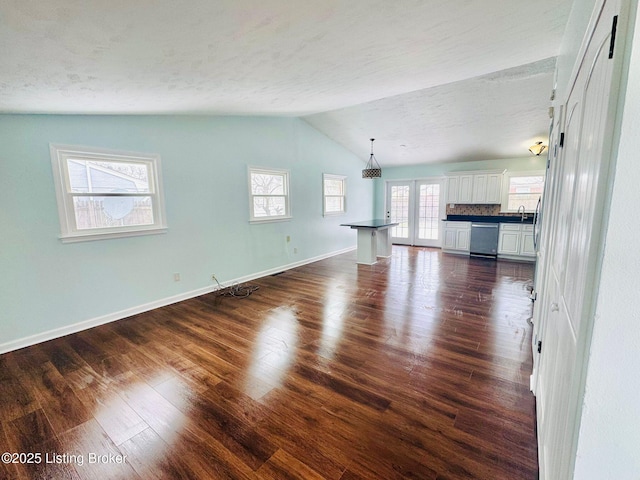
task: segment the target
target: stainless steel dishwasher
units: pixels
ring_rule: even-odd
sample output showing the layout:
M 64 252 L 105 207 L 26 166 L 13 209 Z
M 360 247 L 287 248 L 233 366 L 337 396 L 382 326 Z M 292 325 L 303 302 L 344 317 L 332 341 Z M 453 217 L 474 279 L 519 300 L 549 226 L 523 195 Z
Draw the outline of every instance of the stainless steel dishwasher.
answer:
M 474 223 L 471 224 L 470 249 L 470 255 L 496 258 L 497 256 L 499 229 L 499 223 Z

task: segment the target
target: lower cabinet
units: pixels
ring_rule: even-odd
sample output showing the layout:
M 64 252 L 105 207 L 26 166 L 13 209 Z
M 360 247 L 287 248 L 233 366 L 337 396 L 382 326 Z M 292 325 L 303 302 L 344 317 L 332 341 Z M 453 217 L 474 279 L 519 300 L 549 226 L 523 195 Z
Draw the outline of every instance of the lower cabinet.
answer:
M 519 255 L 521 240 L 521 225 L 517 224 L 500 224 L 498 251 L 498 255 Z
M 522 237 L 521 244 L 520 255 L 528 257 L 536 257 L 536 253 L 534 245 L 534 229 L 533 225 L 522 225 Z
M 499 236 L 498 253 L 499 257 L 530 261 L 535 260 L 536 254 L 533 241 L 534 236 L 533 231 L 533 225 L 527 224 L 505 223 L 501 223 Z
M 445 221 L 444 233 L 442 249 L 451 253 L 469 254 L 470 250 L 470 236 L 471 222 L 449 221 Z
M 501 223 L 499 232 L 498 253 L 498 258 L 525 261 L 535 261 L 536 254 L 533 242 L 533 225 L 529 224 L 513 223 Z M 445 221 L 442 248 L 444 252 L 466 255 L 470 254 L 470 244 L 471 222 L 459 221 Z

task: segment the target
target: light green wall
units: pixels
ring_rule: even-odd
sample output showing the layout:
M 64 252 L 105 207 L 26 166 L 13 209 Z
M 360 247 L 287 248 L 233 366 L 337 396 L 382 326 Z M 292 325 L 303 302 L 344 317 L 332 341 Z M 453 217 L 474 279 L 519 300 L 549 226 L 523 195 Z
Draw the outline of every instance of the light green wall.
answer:
M 289 118 L 181 116 L 86 116 L 0 115 L 0 272 L 0 345 L 81 322 L 211 286 L 211 273 L 223 282 L 352 247 L 356 244 L 355 232 L 338 223 L 372 218 L 373 192 L 372 182 L 361 179 L 362 161 L 299 119 Z M 49 142 L 155 153 L 161 156 L 164 187 L 169 230 L 166 234 L 64 244 L 57 238 L 60 233 L 49 150 Z M 248 224 L 247 165 L 283 168 L 291 171 L 291 195 L 293 220 L 268 224 Z M 322 213 L 321 187 L 322 173 L 347 174 L 348 215 L 323 218 Z M 174 282 L 173 273 L 181 273 L 181 282 Z
M 390 168 L 383 168 L 383 178 L 375 180 L 375 203 L 374 207 L 376 218 L 384 218 L 385 194 L 384 190 L 385 180 L 399 180 L 418 179 L 430 177 L 440 177 L 452 172 L 461 171 L 494 170 L 529 171 L 546 169 L 546 155 L 536 156 L 530 155 L 526 157 L 511 159 L 487 160 L 480 161 L 415 165 Z

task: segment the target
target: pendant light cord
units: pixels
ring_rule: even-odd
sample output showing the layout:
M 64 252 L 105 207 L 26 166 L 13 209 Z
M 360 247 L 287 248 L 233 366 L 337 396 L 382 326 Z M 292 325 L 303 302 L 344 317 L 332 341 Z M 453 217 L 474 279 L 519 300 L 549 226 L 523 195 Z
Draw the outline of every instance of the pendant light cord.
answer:
M 371 143 L 371 151 L 369 161 L 367 164 L 366 169 L 370 169 L 374 168 L 374 161 L 375 163 L 376 168 L 380 169 L 381 168 L 377 160 L 374 155 L 373 150 L 373 142 L 376 140 L 373 138 L 370 139 Z

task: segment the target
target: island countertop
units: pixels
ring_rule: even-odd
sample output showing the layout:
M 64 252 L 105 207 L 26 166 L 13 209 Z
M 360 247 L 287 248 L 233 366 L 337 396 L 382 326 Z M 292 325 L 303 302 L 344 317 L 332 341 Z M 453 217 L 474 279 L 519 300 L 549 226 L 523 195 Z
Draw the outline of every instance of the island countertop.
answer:
M 353 228 L 364 228 L 379 229 L 387 227 L 391 227 L 399 224 L 387 220 L 381 219 L 374 219 L 372 220 L 360 221 L 356 222 L 346 223 L 340 224 L 340 226 L 347 226 Z

